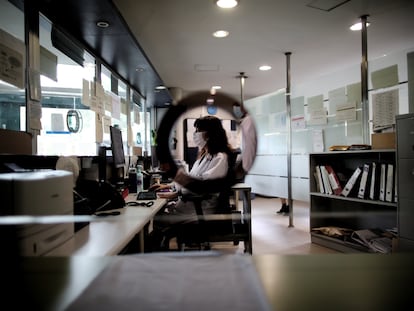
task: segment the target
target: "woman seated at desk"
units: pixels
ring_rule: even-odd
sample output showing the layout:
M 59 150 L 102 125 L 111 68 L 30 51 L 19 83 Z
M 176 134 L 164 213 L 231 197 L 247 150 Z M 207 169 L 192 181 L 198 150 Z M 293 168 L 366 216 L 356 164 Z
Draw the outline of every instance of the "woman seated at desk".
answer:
M 192 193 L 189 189 L 192 183 L 197 184 L 197 181 L 223 179 L 228 175 L 229 167 L 233 167 L 232 158 L 232 149 L 228 142 L 227 136 L 220 119 L 212 116 L 206 116 L 196 120 L 194 124 L 196 130 L 194 134 L 194 142 L 199 148 L 199 154 L 195 162 L 188 175 L 179 169 L 173 183 L 169 184 L 155 185 L 151 186 L 150 190 L 160 191 L 166 189 L 173 190 L 169 192 L 161 192 L 158 196 L 171 200 L 178 199 L 174 203 L 169 204 L 167 208 L 156 215 L 153 224 L 153 230 L 150 236 L 151 238 L 152 250 L 161 250 L 168 249 L 169 240 L 173 227 L 182 224 L 197 221 L 197 216 L 193 201 L 185 200 L 185 196 Z M 219 193 L 216 187 L 217 192 L 209 193 L 208 199 L 202 201 L 202 209 L 204 214 L 214 214 L 218 205 Z

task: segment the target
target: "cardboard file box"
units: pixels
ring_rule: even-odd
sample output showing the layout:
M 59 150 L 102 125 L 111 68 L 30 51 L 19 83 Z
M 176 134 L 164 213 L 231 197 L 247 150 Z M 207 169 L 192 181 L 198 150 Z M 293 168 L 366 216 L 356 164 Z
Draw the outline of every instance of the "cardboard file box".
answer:
M 396 147 L 396 141 L 395 132 L 391 132 L 389 133 L 375 133 L 371 135 L 371 141 L 372 149 L 395 149 Z

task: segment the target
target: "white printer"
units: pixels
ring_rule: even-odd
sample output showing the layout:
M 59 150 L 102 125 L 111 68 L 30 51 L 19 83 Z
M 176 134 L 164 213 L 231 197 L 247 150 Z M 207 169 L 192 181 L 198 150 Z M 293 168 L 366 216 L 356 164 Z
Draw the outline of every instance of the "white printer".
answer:
M 0 216 L 15 215 L 45 216 L 50 215 L 73 215 L 73 173 L 62 170 L 41 170 L 36 171 L 0 174 Z M 30 224 L 17 226 L 17 236 L 21 255 L 26 256 L 41 256 L 74 236 L 74 226 L 72 222 L 61 223 Z

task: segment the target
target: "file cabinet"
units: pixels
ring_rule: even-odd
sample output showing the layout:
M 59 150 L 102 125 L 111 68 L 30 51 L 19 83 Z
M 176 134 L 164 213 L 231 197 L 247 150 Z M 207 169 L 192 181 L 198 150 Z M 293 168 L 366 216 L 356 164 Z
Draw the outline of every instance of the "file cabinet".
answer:
M 399 242 L 398 250 L 402 252 L 414 252 L 414 114 L 396 115 L 397 152 L 397 167 L 398 189 L 398 222 Z

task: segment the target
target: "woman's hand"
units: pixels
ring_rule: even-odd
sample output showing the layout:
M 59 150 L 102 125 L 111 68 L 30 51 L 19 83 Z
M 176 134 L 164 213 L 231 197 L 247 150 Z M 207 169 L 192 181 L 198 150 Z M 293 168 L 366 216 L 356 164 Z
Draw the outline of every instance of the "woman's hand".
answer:
M 156 183 L 152 185 L 147 189 L 150 191 L 160 191 L 162 190 L 169 189 L 171 188 L 169 184 L 160 184 Z
M 166 199 L 168 200 L 172 200 L 177 198 L 178 196 L 178 192 L 174 192 L 176 191 L 172 192 L 157 192 L 157 197 L 160 198 Z

